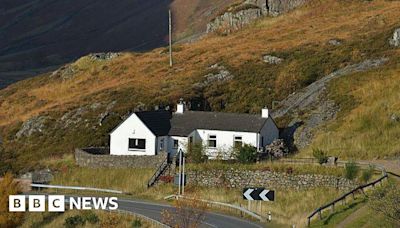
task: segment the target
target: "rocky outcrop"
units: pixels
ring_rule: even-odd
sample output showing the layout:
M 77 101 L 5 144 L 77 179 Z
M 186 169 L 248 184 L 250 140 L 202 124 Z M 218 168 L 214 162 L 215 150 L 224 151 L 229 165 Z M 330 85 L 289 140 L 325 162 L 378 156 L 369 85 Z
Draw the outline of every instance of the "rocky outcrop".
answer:
M 115 58 L 120 56 L 121 55 L 120 53 L 108 52 L 106 53 L 94 53 L 89 55 L 89 58 L 92 60 L 98 61 L 111 60 Z
M 234 31 L 241 29 L 242 27 L 263 16 L 276 16 L 280 14 L 285 13 L 295 8 L 304 4 L 308 0 L 247 0 L 240 4 L 233 6 L 227 11 L 222 15 L 215 18 L 214 20 L 207 24 L 207 33 L 214 32 L 219 32 L 223 34 L 228 34 Z
M 29 137 L 30 136 L 35 133 L 40 133 L 44 131 L 46 120 L 47 122 L 48 117 L 44 116 L 36 116 L 38 117 L 34 117 L 28 120 L 23 123 L 21 128 L 20 129 L 16 134 L 16 137 L 19 138 L 23 136 Z
M 287 128 L 282 131 L 281 135 L 292 149 L 296 148 L 299 149 L 304 148 L 312 142 L 314 130 L 328 121 L 334 119 L 339 109 L 335 102 L 329 99 L 327 95 L 327 85 L 331 80 L 350 74 L 357 72 L 361 72 L 376 68 L 384 64 L 388 61 L 388 58 L 377 58 L 379 59 L 366 60 L 360 63 L 347 66 L 332 73 L 311 84 L 302 90 L 290 95 L 284 100 L 280 102 L 279 107 L 271 114 L 275 119 L 289 114 L 292 119 Z M 304 115 L 304 113 L 308 113 L 308 115 Z
M 208 68 L 209 70 L 213 71 L 213 72 L 206 75 L 204 77 L 205 80 L 202 82 L 194 84 L 193 87 L 199 89 L 203 88 L 211 84 L 215 83 L 219 83 L 229 81 L 233 79 L 235 77 L 225 68 L 227 67 L 218 64 L 214 64 Z
M 262 16 L 262 11 L 260 8 L 257 7 L 241 10 L 237 12 L 227 12 L 220 16 L 216 18 L 211 22 L 207 24 L 207 33 L 214 32 L 218 32 L 224 34 L 228 34 L 232 32 L 240 29 L 247 25 L 256 19 Z
M 263 60 L 265 63 L 274 64 L 279 64 L 283 62 L 283 59 L 275 56 L 269 55 L 265 55 L 264 57 L 263 55 Z
M 399 28 L 395 30 L 393 34 L 393 35 L 389 41 L 390 45 L 391 45 L 395 47 L 400 47 L 400 28 Z

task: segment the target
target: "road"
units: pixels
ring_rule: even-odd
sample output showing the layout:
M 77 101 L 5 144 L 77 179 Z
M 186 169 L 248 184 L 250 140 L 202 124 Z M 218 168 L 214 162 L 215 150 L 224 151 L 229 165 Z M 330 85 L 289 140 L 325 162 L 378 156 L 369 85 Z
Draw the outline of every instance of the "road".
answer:
M 119 210 L 122 210 L 137 213 L 153 219 L 159 221 L 162 219 L 161 212 L 164 210 L 170 210 L 174 208 L 169 205 L 161 204 L 150 202 L 135 200 L 131 200 L 119 199 L 118 201 L 119 205 Z M 205 221 L 203 221 L 203 227 L 238 228 L 264 227 L 259 224 L 242 219 L 217 213 L 209 212 L 206 215 Z

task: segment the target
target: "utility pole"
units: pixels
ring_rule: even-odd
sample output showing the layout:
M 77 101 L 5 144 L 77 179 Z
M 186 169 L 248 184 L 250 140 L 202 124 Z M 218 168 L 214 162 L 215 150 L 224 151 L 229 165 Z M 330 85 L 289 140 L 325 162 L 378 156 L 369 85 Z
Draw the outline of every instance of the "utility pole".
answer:
M 173 65 L 172 54 L 172 19 L 171 10 L 169 10 L 169 51 L 170 67 L 174 66 Z

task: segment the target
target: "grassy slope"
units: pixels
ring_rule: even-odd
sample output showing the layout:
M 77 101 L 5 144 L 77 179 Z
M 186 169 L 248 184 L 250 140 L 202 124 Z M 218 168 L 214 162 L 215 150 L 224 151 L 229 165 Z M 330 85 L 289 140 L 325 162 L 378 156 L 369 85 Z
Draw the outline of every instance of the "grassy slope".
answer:
M 201 98 L 207 100 L 213 110 L 221 110 L 221 100 L 228 105 L 221 111 L 257 113 L 264 104 L 270 104 L 272 100 L 279 100 L 295 90 L 340 67 L 366 59 L 384 55 L 392 57 L 392 63 L 388 67 L 391 72 L 396 64 L 398 53 L 386 44 L 392 30 L 398 25 L 398 14 L 400 7 L 400 1 L 331 1 L 314 1 L 309 5 L 284 16 L 263 19 L 243 30 L 228 36 L 210 36 L 196 43 L 177 46 L 174 58 L 176 63 L 173 68 L 168 68 L 168 56 L 160 49 L 141 54 L 125 53 L 122 57 L 109 61 L 93 61 L 85 56 L 73 64 L 77 72 L 74 78 L 66 81 L 46 75 L 20 82 L 0 91 L 0 129 L 5 149 L 2 161 L 12 165 L 15 170 L 26 168 L 40 160 L 70 152 L 74 147 L 94 145 L 103 145 L 107 143 L 107 133 L 121 120 L 116 116 L 109 117 L 103 126 L 97 126 L 97 117 L 104 109 L 95 110 L 84 115 L 85 124 L 81 123 L 63 130 L 56 123 L 65 112 L 98 102 L 106 105 L 113 101 L 117 102 L 112 112 L 122 115 L 143 102 L 148 108 L 160 103 L 169 104 L 176 102 L 180 96 L 189 99 Z M 235 79 L 229 82 L 210 86 L 200 91 L 193 89 L 192 84 L 203 80 L 203 76 L 210 71 L 206 67 L 217 62 L 222 63 L 235 75 Z M 27 139 L 15 140 L 14 136 L 22 122 L 36 115 L 45 115 L 50 117 L 45 133 L 34 135 Z M 267 65 L 261 61 L 264 53 L 273 53 L 286 59 L 283 64 L 275 66 Z M 343 45 L 336 47 L 328 45 L 327 41 L 333 38 L 344 40 Z M 397 134 L 396 129 L 390 138 Z M 391 76 L 396 79 L 396 73 Z
M 400 66 L 396 58 L 390 65 L 383 68 L 366 73 L 360 73 L 344 77 L 334 82 L 330 88 L 330 95 L 341 105 L 342 109 L 338 121 L 332 122 L 318 132 L 316 139 L 311 147 L 317 147 L 329 151 L 329 154 L 355 159 L 363 159 L 392 157 L 400 155 L 400 146 L 397 139 L 400 138 L 400 123 L 390 119 L 392 115 L 400 116 L 400 85 L 399 81 L 400 77 Z M 311 148 L 305 150 L 305 152 L 311 154 Z

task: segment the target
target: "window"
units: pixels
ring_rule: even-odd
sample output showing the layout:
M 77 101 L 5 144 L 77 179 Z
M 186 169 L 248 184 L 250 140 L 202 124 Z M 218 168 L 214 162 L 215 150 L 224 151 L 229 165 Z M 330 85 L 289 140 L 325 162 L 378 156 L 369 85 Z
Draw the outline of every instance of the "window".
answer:
M 127 149 L 132 150 L 137 150 L 137 149 L 141 150 L 145 150 L 146 148 L 146 140 L 144 139 L 134 139 L 130 138 L 129 141 L 129 148 Z
M 242 136 L 234 136 L 234 146 L 235 148 L 239 148 L 242 147 Z
M 208 138 L 208 147 L 212 148 L 216 148 L 217 146 L 217 139 L 216 135 L 209 135 Z
M 160 141 L 160 145 L 159 149 L 162 150 L 164 149 L 164 139 L 161 139 Z
M 173 147 L 174 149 L 178 149 L 179 145 L 179 141 L 177 140 L 173 140 Z

